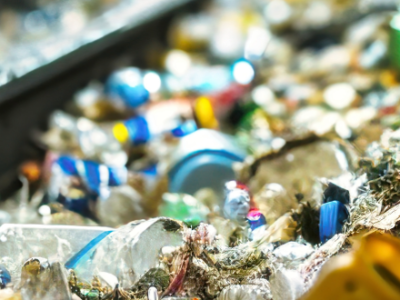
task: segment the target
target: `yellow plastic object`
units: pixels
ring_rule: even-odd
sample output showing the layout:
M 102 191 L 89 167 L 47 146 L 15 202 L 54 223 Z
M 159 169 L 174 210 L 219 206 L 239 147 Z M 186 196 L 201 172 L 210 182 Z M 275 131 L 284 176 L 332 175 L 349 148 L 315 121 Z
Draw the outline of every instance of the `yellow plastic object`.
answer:
M 21 300 L 22 298 L 21 293 L 19 292 L 14 293 L 14 292 L 11 288 L 8 288 L 0 290 L 0 300 Z
M 322 268 L 317 280 L 308 293 L 301 299 L 304 300 L 364 300 L 389 300 L 400 299 L 400 239 L 394 237 L 387 234 L 374 233 L 366 237 L 362 240 L 358 250 L 333 258 Z
M 216 118 L 215 117 L 213 108 L 210 99 L 204 96 L 202 96 L 196 99 L 194 110 L 195 110 L 195 114 L 200 126 L 203 128 L 214 129 L 218 127 L 218 122 Z
M 129 134 L 128 130 L 124 124 L 122 123 L 118 123 L 114 125 L 113 130 L 113 134 L 116 139 L 121 143 L 125 143 L 128 139 L 129 138 Z

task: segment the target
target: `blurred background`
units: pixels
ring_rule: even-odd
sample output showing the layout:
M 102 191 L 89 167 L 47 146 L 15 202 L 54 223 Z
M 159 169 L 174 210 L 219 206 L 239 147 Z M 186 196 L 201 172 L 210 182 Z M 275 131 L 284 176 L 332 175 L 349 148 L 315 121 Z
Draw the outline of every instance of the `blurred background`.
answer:
M 387 55 L 389 44 L 387 34 L 374 32 L 381 26 L 387 26 L 397 10 L 397 0 L 253 0 L 249 1 L 229 0 L 75 0 L 71 1 L 21 0 L 1 0 L 0 5 L 0 136 L 0 198 L 5 199 L 21 184 L 17 178 L 21 162 L 27 159 L 43 158 L 47 147 L 39 141 L 38 135 L 46 130 L 50 113 L 62 107 L 80 90 L 92 82 L 104 83 L 112 72 L 122 67 L 132 66 L 159 72 L 166 70 L 177 78 L 183 77 L 189 66 L 229 65 L 242 58 L 251 63 L 261 77 L 267 73 L 272 61 L 283 61 L 305 49 L 303 63 L 313 64 L 309 54 L 321 53 L 322 49 L 339 44 L 343 38 L 349 45 L 354 41 L 374 57 L 365 57 L 365 69 L 374 64 L 373 59 Z M 235 81 L 244 86 L 254 79 L 253 71 L 243 64 L 238 69 Z M 348 53 L 339 50 L 326 58 L 323 64 L 332 59 L 337 65 L 348 60 Z M 209 73 L 213 85 L 224 85 L 224 70 Z M 167 84 L 163 80 L 164 92 L 188 90 L 172 80 Z M 199 74 L 193 76 L 201 81 L 207 70 L 198 70 Z M 208 88 L 198 88 L 197 93 L 205 92 Z M 231 112 L 230 119 L 235 120 L 235 112 Z M 371 43 L 377 37 L 379 43 Z M 218 90 L 217 86 L 208 89 Z
M 48 118 L 50 113 L 64 104 L 81 88 L 93 80 L 103 81 L 114 70 L 122 66 L 137 65 L 143 67 L 157 64 L 157 60 L 168 47 L 168 30 L 174 17 L 187 11 L 197 11 L 201 6 L 190 1 L 117 1 L 29 1 L 1 1 L 0 6 L 0 40 L 1 46 L 0 91 L 0 135 L 5 144 L 0 151 L 0 198 L 4 198 L 20 184 L 16 181 L 18 166 L 23 159 L 43 156 L 44 150 L 39 146 L 35 137 L 36 130 L 45 130 L 48 126 Z

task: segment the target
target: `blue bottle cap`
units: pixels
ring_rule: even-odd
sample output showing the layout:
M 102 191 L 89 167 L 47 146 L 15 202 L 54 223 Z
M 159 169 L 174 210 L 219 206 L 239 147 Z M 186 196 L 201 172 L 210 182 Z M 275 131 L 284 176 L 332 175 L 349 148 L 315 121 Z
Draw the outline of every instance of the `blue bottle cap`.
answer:
M 122 84 L 118 87 L 117 91 L 118 95 L 123 99 L 126 105 L 132 108 L 136 108 L 144 104 L 148 101 L 150 95 L 149 93 L 142 84 L 132 87 L 126 84 Z
M 251 209 L 250 210 L 247 216 L 247 220 L 250 226 L 251 230 L 254 230 L 258 228 L 267 224 L 265 216 L 257 209 L 253 209 L 255 208 Z
M 11 283 L 11 276 L 8 270 L 2 265 L 0 265 L 0 288 L 5 288 L 7 284 Z
M 169 178 L 169 191 L 173 193 L 182 193 L 193 194 L 203 187 L 212 188 L 219 195 L 223 194 L 225 182 L 232 180 L 236 177 L 231 165 L 235 162 L 243 161 L 246 153 L 236 142 L 232 137 L 213 130 L 205 129 L 200 129 L 186 136 L 181 139 L 174 156 L 172 160 L 172 164 L 168 174 Z
M 332 202 L 325 203 L 321 206 L 320 213 L 320 229 L 319 227 L 320 235 L 320 240 L 324 243 L 330 239 L 336 234 L 341 232 L 344 224 L 349 217 L 349 213 L 345 205 L 338 201 L 330 201 Z
M 76 164 L 76 159 L 72 157 L 68 156 L 60 156 L 56 161 L 56 162 L 64 173 L 69 176 L 79 176 L 78 169 L 77 171 Z
M 188 120 L 176 128 L 172 130 L 171 131 L 172 135 L 176 137 L 182 137 L 194 132 L 195 131 L 198 129 L 195 121 L 193 120 Z
M 150 133 L 147 121 L 144 117 L 139 116 L 139 117 L 132 118 L 125 121 L 124 120 L 124 124 L 129 132 L 129 136 L 132 144 L 137 145 L 143 144 L 147 142 L 150 138 Z
M 111 75 L 106 84 L 106 89 L 109 95 L 112 97 L 121 99 L 125 105 L 131 108 L 136 108 L 142 105 L 148 101 L 150 95 L 148 89 L 147 91 L 142 82 L 142 75 L 140 70 L 136 68 L 126 68 L 116 72 Z

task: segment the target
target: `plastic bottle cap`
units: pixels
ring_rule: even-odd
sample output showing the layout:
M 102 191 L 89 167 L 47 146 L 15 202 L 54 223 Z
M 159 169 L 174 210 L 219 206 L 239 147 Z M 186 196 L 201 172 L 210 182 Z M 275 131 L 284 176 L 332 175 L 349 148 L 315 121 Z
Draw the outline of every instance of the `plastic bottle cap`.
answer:
M 135 145 L 139 145 L 147 142 L 150 138 L 150 132 L 149 127 L 147 121 L 144 117 L 139 116 L 125 121 L 124 124 L 128 132 L 131 143 Z
M 217 128 L 218 124 L 218 122 L 215 117 L 213 108 L 209 99 L 208 97 L 202 96 L 197 99 L 195 105 L 195 112 L 197 119 L 200 124 L 200 126 L 204 128 L 208 128 L 212 129 Z
M 250 226 L 251 230 L 254 230 L 258 228 L 267 224 L 265 216 L 257 209 L 253 209 L 255 208 L 251 209 L 250 210 L 247 216 L 247 219 Z
M 116 139 L 121 143 L 125 143 L 129 138 L 129 132 L 125 125 L 121 122 L 114 125 L 113 130 L 113 134 Z
M 150 94 L 148 90 L 144 87 L 143 82 L 142 73 L 140 69 L 134 68 L 126 68 L 113 73 L 110 77 L 107 82 L 107 92 L 112 98 L 116 98 L 123 101 L 125 105 L 131 108 L 136 108 L 144 104 L 149 100 Z
M 144 104 L 149 100 L 150 94 L 145 88 L 142 84 L 137 86 L 133 87 L 126 85 L 120 87 L 119 89 L 119 93 L 120 97 L 124 99 L 126 104 L 131 107 L 134 108 L 138 107 Z
M 169 174 L 169 191 L 173 193 L 182 193 L 193 194 L 202 188 L 207 187 L 211 188 L 216 191 L 222 192 L 225 182 L 234 179 L 235 175 L 232 169 L 232 163 L 236 161 L 241 161 L 241 159 L 220 151 L 202 151 L 187 158 L 173 168 Z
M 183 193 L 192 194 L 205 187 L 209 187 L 222 196 L 224 189 L 224 184 L 228 181 L 233 180 L 235 176 L 232 166 L 233 162 L 243 161 L 246 154 L 245 150 L 237 142 L 233 137 L 210 129 L 200 129 L 180 139 L 179 145 L 172 157 L 171 162 L 171 168 L 168 174 L 169 178 L 169 191 L 175 193 Z

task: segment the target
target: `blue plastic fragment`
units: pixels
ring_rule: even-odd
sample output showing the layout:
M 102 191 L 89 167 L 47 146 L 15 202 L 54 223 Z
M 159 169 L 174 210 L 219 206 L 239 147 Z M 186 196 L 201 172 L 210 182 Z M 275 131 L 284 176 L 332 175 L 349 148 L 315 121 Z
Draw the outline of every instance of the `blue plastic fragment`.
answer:
M 101 186 L 118 186 L 126 183 L 127 179 L 127 170 L 125 166 L 117 167 L 108 167 L 93 161 L 75 159 L 75 158 L 67 156 L 62 156 L 57 159 L 56 163 L 58 164 L 65 175 L 70 176 L 77 176 L 83 179 L 89 190 L 93 193 L 97 195 L 101 195 Z M 101 173 L 105 172 L 106 174 Z
M 108 80 L 106 85 L 106 89 L 107 93 L 114 97 L 121 99 L 126 106 L 132 108 L 136 108 L 144 104 L 149 100 L 150 94 L 148 90 L 147 91 L 142 82 L 142 74 L 140 70 L 136 68 L 125 68 L 114 73 L 110 76 Z
M 58 201 L 62 203 L 68 210 L 75 212 L 87 217 L 91 217 L 91 214 L 89 202 L 90 200 L 89 195 L 87 195 L 81 198 L 76 198 L 64 197 L 60 195 L 59 199 Z
M 336 234 L 341 232 L 344 224 L 349 217 L 349 213 L 345 205 L 338 201 L 330 201 L 332 202 L 325 203 L 321 206 L 320 213 L 320 229 L 319 227 L 320 235 L 320 240 L 324 243 L 330 239 Z
M 82 174 L 85 181 L 89 189 L 97 194 L 100 194 L 100 185 L 101 183 L 100 164 L 92 161 L 81 161 L 83 162 L 84 170 L 84 174 Z
M 142 84 L 133 87 L 126 84 L 121 84 L 117 89 L 117 93 L 124 101 L 126 105 L 132 108 L 135 108 L 144 104 L 149 100 L 150 94 L 145 88 Z
M 11 281 L 11 276 L 8 270 L 2 265 L 0 265 L 0 288 L 5 288 L 7 284 L 9 284 Z
M 157 165 L 158 164 L 152 164 L 148 166 L 147 166 L 144 168 L 140 170 L 139 171 L 139 172 L 144 174 L 145 175 L 152 176 L 156 176 L 158 174 Z
M 57 160 L 56 162 L 60 167 L 63 172 L 67 175 L 72 176 L 77 176 L 79 175 L 78 172 L 76 165 L 76 159 L 73 158 L 69 156 L 60 156 Z
M 197 130 L 198 129 L 196 124 L 195 121 L 191 120 L 187 121 L 171 131 L 172 135 L 176 137 L 182 137 L 187 135 Z
M 126 183 L 127 179 L 127 168 L 124 166 L 120 167 L 110 167 L 108 168 L 109 172 L 109 180 L 108 185 L 111 186 L 118 186 L 123 184 Z
M 65 263 L 65 267 L 68 269 L 76 269 L 79 264 L 88 260 L 92 257 L 99 243 L 106 237 L 111 233 L 115 231 L 113 230 L 109 231 L 107 231 L 102 233 L 92 240 L 83 248 Z

